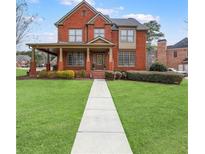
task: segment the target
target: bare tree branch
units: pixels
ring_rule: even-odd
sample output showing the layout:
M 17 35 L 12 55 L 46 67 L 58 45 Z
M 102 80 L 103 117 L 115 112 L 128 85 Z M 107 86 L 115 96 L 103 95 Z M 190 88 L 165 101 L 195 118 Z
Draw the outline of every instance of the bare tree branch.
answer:
M 25 0 L 18 0 L 16 4 L 16 45 L 20 44 L 28 33 L 29 31 L 29 27 L 33 22 L 36 17 L 36 16 L 33 15 L 31 16 L 28 15 L 27 10 L 28 6 Z

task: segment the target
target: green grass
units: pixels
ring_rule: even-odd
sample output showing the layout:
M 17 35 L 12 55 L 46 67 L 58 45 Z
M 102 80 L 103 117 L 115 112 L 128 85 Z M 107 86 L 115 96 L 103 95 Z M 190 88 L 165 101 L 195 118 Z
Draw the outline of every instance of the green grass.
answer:
M 23 76 L 27 75 L 27 70 L 23 69 L 16 69 L 16 77 L 21 76 Z
M 17 79 L 17 125 L 16 123 L 17 131 L 17 154 L 66 154 L 70 153 L 74 140 L 84 109 L 90 89 L 92 81 L 58 80 L 27 80 L 19 81 Z
M 188 81 L 184 80 L 180 86 L 176 85 L 171 85 L 148 83 L 128 81 L 109 81 L 108 84 L 120 117 L 127 136 L 132 149 L 134 154 L 184 154 L 188 153 L 188 97 Z

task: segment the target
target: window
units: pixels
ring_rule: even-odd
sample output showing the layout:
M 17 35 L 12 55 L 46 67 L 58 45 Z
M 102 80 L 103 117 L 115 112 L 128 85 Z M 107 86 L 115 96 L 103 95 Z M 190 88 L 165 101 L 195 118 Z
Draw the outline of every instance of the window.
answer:
M 104 29 L 94 29 L 94 36 L 95 38 L 99 36 L 104 37 Z
M 82 42 L 82 30 L 80 29 L 70 29 L 69 32 L 69 42 Z
M 136 60 L 135 52 L 133 51 L 120 51 L 118 56 L 120 56 L 118 58 L 119 62 L 119 66 L 126 66 L 130 67 L 131 66 L 135 66 L 135 58 Z
M 133 43 L 134 41 L 134 30 L 120 30 L 120 41 L 123 42 Z
M 86 10 L 84 10 L 81 12 L 81 16 L 86 16 L 87 14 Z
M 82 52 L 69 52 L 67 58 L 67 65 L 72 66 L 84 66 L 84 53 Z
M 177 51 L 174 51 L 174 58 L 178 57 L 177 56 Z

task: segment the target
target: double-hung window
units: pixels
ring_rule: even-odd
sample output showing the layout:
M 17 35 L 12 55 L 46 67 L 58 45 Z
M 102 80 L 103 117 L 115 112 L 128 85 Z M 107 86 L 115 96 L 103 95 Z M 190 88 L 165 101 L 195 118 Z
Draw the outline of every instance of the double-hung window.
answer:
M 69 52 L 67 56 L 67 65 L 70 66 L 84 66 L 84 53 L 82 52 Z
M 178 57 L 177 56 L 177 51 L 174 51 L 174 58 Z
M 94 36 L 95 38 L 99 36 L 103 37 L 104 39 L 104 29 L 101 29 L 97 28 L 99 29 L 94 29 Z
M 122 42 L 129 43 L 133 43 L 134 41 L 134 30 L 120 30 L 120 41 Z
M 135 51 L 119 51 L 118 60 L 118 65 L 124 67 L 131 67 L 135 66 L 135 60 L 136 58 Z
M 69 42 L 82 42 L 82 29 L 70 29 L 69 32 Z

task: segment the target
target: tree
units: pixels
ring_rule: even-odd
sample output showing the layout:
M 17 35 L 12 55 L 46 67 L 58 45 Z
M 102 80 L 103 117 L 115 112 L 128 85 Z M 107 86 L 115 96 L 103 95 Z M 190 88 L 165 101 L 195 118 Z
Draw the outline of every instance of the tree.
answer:
M 154 20 L 147 23 L 144 23 L 145 26 L 149 28 L 147 34 L 147 40 L 148 46 L 148 50 L 152 48 L 153 47 L 152 45 L 153 41 L 155 41 L 162 37 L 164 37 L 164 35 L 161 31 L 160 33 L 160 29 L 161 25 L 158 23 L 156 23 L 158 22 Z
M 26 36 L 28 34 L 30 25 L 32 24 L 36 16 L 33 15 L 29 16 L 27 12 L 28 6 L 27 2 L 24 0 L 18 0 L 16 4 L 16 45 L 20 44 Z

